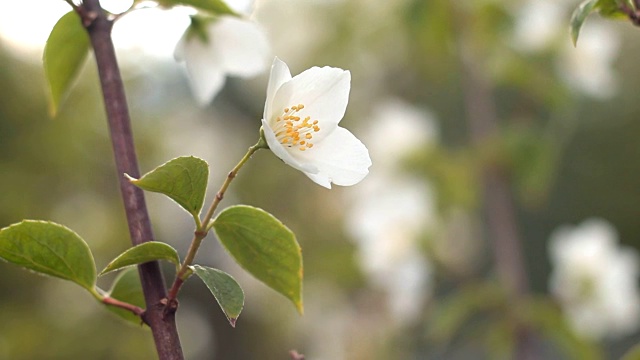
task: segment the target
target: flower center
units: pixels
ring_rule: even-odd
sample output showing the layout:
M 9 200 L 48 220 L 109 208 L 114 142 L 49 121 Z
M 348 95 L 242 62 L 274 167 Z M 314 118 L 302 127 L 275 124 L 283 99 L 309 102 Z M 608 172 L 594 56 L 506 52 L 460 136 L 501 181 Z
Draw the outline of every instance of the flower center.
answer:
M 298 114 L 304 108 L 304 104 L 299 104 L 284 109 L 281 116 L 277 116 L 274 131 L 277 139 L 281 144 L 290 148 L 295 147 L 302 152 L 313 147 L 313 134 L 320 131 L 317 120 L 312 121 L 310 116 L 306 116 L 303 120 Z

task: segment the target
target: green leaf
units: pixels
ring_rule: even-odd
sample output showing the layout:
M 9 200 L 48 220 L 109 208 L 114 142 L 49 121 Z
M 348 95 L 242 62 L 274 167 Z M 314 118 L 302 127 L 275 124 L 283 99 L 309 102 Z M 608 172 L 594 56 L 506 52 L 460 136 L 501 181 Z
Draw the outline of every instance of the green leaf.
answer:
M 61 103 L 71 87 L 81 68 L 88 53 L 90 45 L 89 38 L 84 28 L 78 15 L 75 11 L 71 11 L 60 18 L 52 30 L 46 43 L 43 56 L 44 69 L 50 92 L 50 100 L 49 109 L 52 116 L 56 114 Z
M 136 265 L 157 260 L 166 260 L 171 262 L 178 266 L 180 265 L 180 260 L 177 251 L 172 247 L 166 243 L 154 241 L 150 241 L 128 249 L 117 257 L 107 265 L 100 275 L 129 266 Z
M 226 316 L 232 327 L 235 327 L 235 323 L 243 308 L 244 302 L 244 294 L 242 289 L 238 283 L 228 274 L 217 269 L 196 265 L 191 266 L 197 276 L 203 281 L 212 293 Z
M 292 232 L 277 219 L 263 210 L 248 206 L 240 205 L 230 207 L 221 212 L 213 222 L 213 227 L 220 241 L 227 250 L 241 266 L 259 280 L 291 300 L 299 312 L 303 313 L 302 296 L 302 280 L 303 274 L 301 250 Z
M 0 229 L 0 258 L 9 262 L 36 272 L 72 281 L 83 287 L 91 292 L 95 292 L 96 272 L 94 260 L 91 252 L 84 240 L 71 230 L 61 225 L 50 222 L 28 220 Z
M 575 9 L 573 13 L 571 19 L 570 24 L 571 35 L 574 46 L 576 46 L 580 30 L 586 19 L 590 13 L 594 11 L 595 7 L 599 0 L 585 0 Z
M 633 4 L 633 0 L 599 0 L 596 7 L 600 15 L 607 18 L 619 19 L 622 18 L 627 18 L 627 14 L 623 11 L 621 9 L 622 6 L 627 6 L 631 10 L 635 10 L 635 4 Z
M 160 166 L 146 174 L 139 179 L 129 178 L 132 183 L 144 190 L 161 193 L 171 198 L 194 217 L 198 217 L 204 202 L 209 172 L 208 164 L 203 160 L 192 156 L 176 158 Z
M 115 299 L 143 308 L 145 307 L 145 301 L 138 272 L 136 268 L 130 268 L 118 274 L 109 292 L 109 296 Z M 116 315 L 129 322 L 138 326 L 142 324 L 141 319 L 130 311 L 123 309 L 119 307 L 106 305 L 107 309 Z
M 231 9 L 224 1 L 220 0 L 159 0 L 159 4 L 166 7 L 172 7 L 178 5 L 192 6 L 197 9 L 208 12 L 214 15 L 231 15 L 238 16 L 238 14 Z

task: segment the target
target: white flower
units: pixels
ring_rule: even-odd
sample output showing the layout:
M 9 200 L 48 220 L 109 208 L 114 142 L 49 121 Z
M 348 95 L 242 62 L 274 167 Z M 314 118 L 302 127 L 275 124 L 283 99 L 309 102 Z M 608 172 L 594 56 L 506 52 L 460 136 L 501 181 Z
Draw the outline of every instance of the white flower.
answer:
M 362 180 L 368 173 L 371 162 L 367 148 L 352 133 L 338 125 L 345 113 L 350 89 L 350 72 L 341 69 L 329 67 L 313 67 L 292 78 L 289 69 L 285 63 L 277 58 L 273 62 L 267 91 L 265 107 L 262 121 L 264 134 L 267 144 L 274 154 L 289 165 L 301 171 L 316 183 L 327 188 L 331 188 L 331 183 L 344 186 L 354 185 Z
M 267 68 L 270 55 L 270 49 L 268 40 L 264 32 L 257 23 L 231 16 L 222 16 L 203 24 L 202 18 L 192 17 L 192 24 L 187 30 L 177 45 L 174 54 L 176 60 L 185 62 L 192 90 L 196 98 L 201 105 L 205 105 L 210 102 L 221 89 L 224 84 L 226 76 L 252 77 L 257 75 Z
M 608 336 L 619 336 L 631 333 L 640 326 L 640 296 L 637 286 L 637 279 L 639 268 L 637 252 L 629 248 L 618 247 L 616 230 L 608 223 L 598 219 L 591 219 L 574 228 L 562 227 L 552 234 L 549 246 L 554 269 L 550 279 L 550 290 L 559 300 L 571 324 L 577 332 L 585 336 L 596 339 Z

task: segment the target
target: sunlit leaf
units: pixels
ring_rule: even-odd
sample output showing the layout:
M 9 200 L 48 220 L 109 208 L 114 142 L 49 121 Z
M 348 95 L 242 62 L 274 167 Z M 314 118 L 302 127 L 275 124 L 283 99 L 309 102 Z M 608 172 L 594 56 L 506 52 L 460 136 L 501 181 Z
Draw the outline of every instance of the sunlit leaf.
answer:
M 159 2 L 162 6 L 169 7 L 180 5 L 191 6 L 197 9 L 205 11 L 210 13 L 214 15 L 237 15 L 224 1 L 220 0 L 160 0 Z
M 88 53 L 90 45 L 89 38 L 87 33 L 82 25 L 80 18 L 75 11 L 71 11 L 59 19 L 49 36 L 45 46 L 43 57 L 43 61 L 46 79 L 48 83 L 50 92 L 50 104 L 49 109 L 52 115 L 56 114 L 62 101 L 70 89 L 81 68 Z
M 140 244 L 134 247 L 130 248 L 111 261 L 100 274 L 103 274 L 129 266 L 136 265 L 152 261 L 161 260 L 168 260 L 177 266 L 181 265 L 177 251 L 174 248 L 167 244 L 162 242 L 151 241 Z
M 96 272 L 94 260 L 91 252 L 84 240 L 71 230 L 61 225 L 50 222 L 28 220 L 0 229 L 0 258 L 17 265 L 39 273 L 60 278 L 74 282 L 93 293 L 96 280 Z
M 244 294 L 239 284 L 228 274 L 217 269 L 196 265 L 192 266 L 195 273 L 206 285 L 214 296 L 224 313 L 233 328 L 243 308 L 244 304 Z
M 594 9 L 599 0 L 585 0 L 575 9 L 573 13 L 571 19 L 570 24 L 571 35 L 574 46 L 578 43 L 577 42 L 580 30 L 589 14 L 594 11 Z
M 227 250 L 241 266 L 255 277 L 292 301 L 301 314 L 303 310 L 302 299 L 302 280 L 303 274 L 301 250 L 293 233 L 277 219 L 263 210 L 248 206 L 240 205 L 227 208 L 219 214 L 213 223 L 213 227 L 220 241 Z
M 609 18 L 627 18 L 627 14 L 621 10 L 621 6 L 627 6 L 630 10 L 635 8 L 635 5 L 633 4 L 633 0 L 599 0 L 596 7 L 600 15 Z
M 141 308 L 145 308 L 145 301 L 138 272 L 136 268 L 130 268 L 118 274 L 109 292 L 109 296 L 120 301 L 135 305 Z M 118 316 L 131 323 L 139 327 L 142 323 L 141 319 L 130 311 L 114 306 L 107 305 L 107 309 Z
M 198 216 L 203 205 L 205 196 L 209 172 L 208 164 L 204 160 L 191 156 L 187 157 L 181 157 L 173 159 L 149 172 L 139 179 L 129 178 L 132 183 L 144 190 L 161 193 L 171 198 L 194 217 Z

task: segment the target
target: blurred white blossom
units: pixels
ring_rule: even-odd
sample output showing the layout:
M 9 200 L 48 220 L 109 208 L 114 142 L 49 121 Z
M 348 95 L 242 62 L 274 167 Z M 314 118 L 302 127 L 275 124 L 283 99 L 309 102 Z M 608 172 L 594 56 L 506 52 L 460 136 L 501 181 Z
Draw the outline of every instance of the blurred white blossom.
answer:
M 515 27 L 513 35 L 514 46 L 520 50 L 528 52 L 534 52 L 543 50 L 551 45 L 554 40 L 562 33 L 566 35 L 568 41 L 568 35 L 565 16 L 566 10 L 566 2 L 555 0 L 535 0 L 526 2 L 516 11 L 515 18 Z
M 266 0 L 257 0 L 253 15 L 268 31 L 274 40 L 273 47 L 275 54 L 282 58 L 286 58 L 288 63 L 295 64 L 309 61 L 311 55 L 317 53 L 319 47 L 331 41 L 337 26 L 326 26 L 329 20 L 326 16 L 326 10 L 334 7 L 334 1 L 325 0 L 319 1 Z
M 223 87 L 226 76 L 253 77 L 267 69 L 270 56 L 270 47 L 268 39 L 263 29 L 257 23 L 231 16 L 222 16 L 214 19 L 204 19 L 197 17 L 192 17 L 192 23 L 176 46 L 174 55 L 176 60 L 185 62 L 190 84 L 195 97 L 201 105 L 207 105 Z
M 550 280 L 550 290 L 559 300 L 570 323 L 578 334 L 591 338 L 598 339 L 608 336 L 614 337 L 628 334 L 637 329 L 640 324 L 640 296 L 637 285 L 639 266 L 637 252 L 630 248 L 619 246 L 615 228 L 606 221 L 599 219 L 590 219 L 575 227 L 561 227 L 551 235 L 549 247 L 553 269 Z
M 413 152 L 435 144 L 440 133 L 434 116 L 428 111 L 414 107 L 402 100 L 390 97 L 373 108 L 372 117 L 368 125 L 369 131 L 366 135 L 366 140 L 372 156 L 376 162 L 376 167 L 384 171 L 388 170 L 395 171 L 403 158 Z
M 374 285 L 386 291 L 389 299 L 390 310 L 398 322 L 404 323 L 415 319 L 431 291 L 430 287 L 432 270 L 429 262 L 423 255 L 420 248 L 420 238 L 433 222 L 434 214 L 432 194 L 424 182 L 416 179 L 406 178 L 390 178 L 383 175 L 372 175 L 371 179 L 367 179 L 369 194 L 359 198 L 351 209 L 347 219 L 347 227 L 357 243 L 361 266 Z
M 617 57 L 620 47 L 619 37 L 609 23 L 598 21 L 590 21 L 582 27 L 576 48 L 568 40 L 558 64 L 558 69 L 562 78 L 575 89 L 597 98 L 609 98 L 615 95 L 618 86 L 617 79 L 613 64 Z
M 435 143 L 438 131 L 433 116 L 427 112 L 414 107 L 399 99 L 386 99 L 374 107 L 364 135 L 374 162 L 371 174 L 355 189 L 347 219 L 347 227 L 357 243 L 359 260 L 362 268 L 373 284 L 386 292 L 390 311 L 396 321 L 401 324 L 416 320 L 431 292 L 431 282 L 432 266 L 422 250 L 422 241 L 425 235 L 435 224 L 436 215 L 434 195 L 429 183 L 424 179 L 402 174 L 401 160 L 415 151 L 427 148 Z

